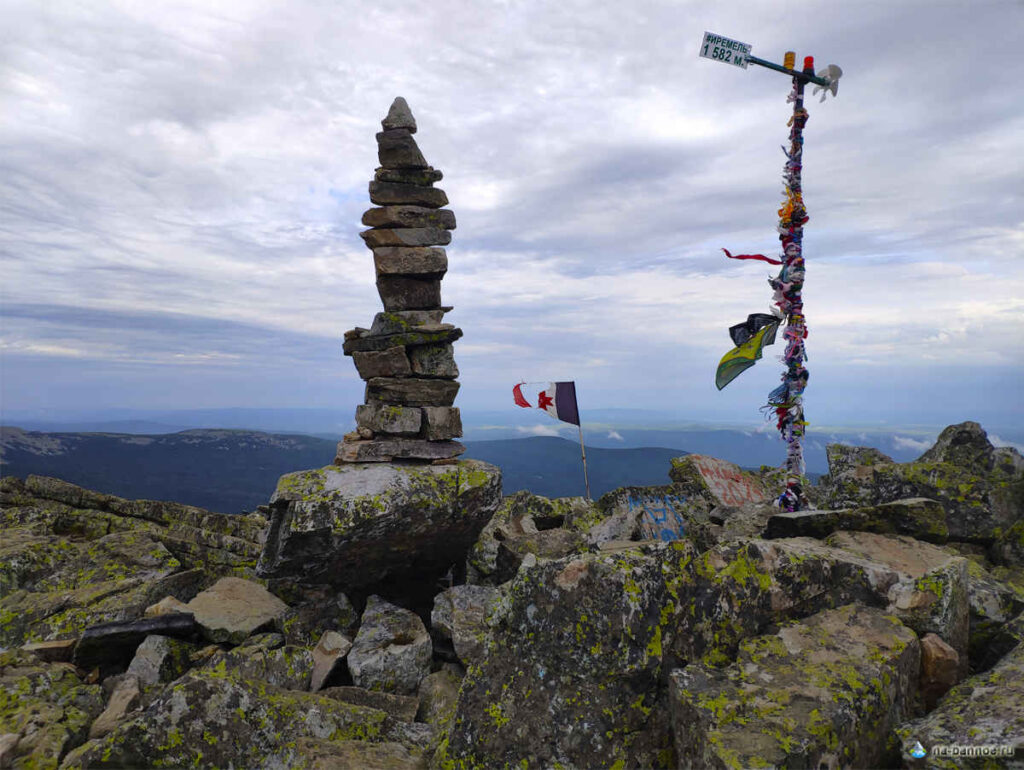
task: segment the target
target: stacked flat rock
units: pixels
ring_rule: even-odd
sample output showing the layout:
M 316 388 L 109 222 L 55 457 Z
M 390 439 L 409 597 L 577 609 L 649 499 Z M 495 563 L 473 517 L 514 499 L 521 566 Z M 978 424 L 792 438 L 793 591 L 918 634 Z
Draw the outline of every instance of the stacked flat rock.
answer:
M 369 186 L 370 201 L 377 206 L 365 212 L 361 222 L 371 228 L 360 234 L 374 255 L 377 288 L 384 307 L 368 329 L 356 328 L 345 333 L 344 354 L 352 356 L 361 378 L 366 381 L 365 402 L 356 409 L 357 431 L 346 435 L 339 445 L 335 462 L 385 462 L 397 459 L 440 461 L 461 455 L 466 448 L 454 439 L 463 435 L 459 410 L 452 406 L 459 387 L 452 343 L 463 335 L 462 330 L 441 321 L 451 307 L 441 306 L 440 285 L 448 267 L 445 249 L 455 225 L 454 212 L 443 208 L 449 202 L 443 190 L 433 186 L 443 175 L 426 162 L 415 141 L 416 123 L 404 98 L 397 97 L 382 123 L 383 131 L 377 134 L 379 165 Z

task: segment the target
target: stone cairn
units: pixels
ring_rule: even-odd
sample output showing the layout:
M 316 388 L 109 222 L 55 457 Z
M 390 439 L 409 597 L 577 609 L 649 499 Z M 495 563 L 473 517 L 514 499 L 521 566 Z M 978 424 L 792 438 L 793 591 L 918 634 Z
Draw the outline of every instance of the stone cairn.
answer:
M 360 377 L 366 382 L 365 402 L 356 408 L 357 431 L 347 434 L 339 445 L 335 463 L 362 462 L 386 462 L 398 459 L 443 462 L 464 453 L 465 447 L 453 439 L 463 435 L 459 409 L 452 406 L 459 387 L 452 343 L 463 335 L 462 330 L 441 321 L 451 307 L 441 305 L 440 283 L 447 270 L 447 255 L 442 247 L 450 242 L 455 223 L 454 212 L 441 208 L 449 202 L 443 190 L 432 187 L 443 175 L 427 163 L 415 142 L 416 122 L 404 98 L 397 97 L 382 123 L 383 131 L 377 134 L 379 165 L 369 186 L 370 201 L 377 206 L 365 212 L 361 222 L 371 228 L 360 234 L 374 255 L 377 288 L 385 310 L 376 314 L 370 329 L 356 328 L 345 333 L 344 354 L 352 356 Z

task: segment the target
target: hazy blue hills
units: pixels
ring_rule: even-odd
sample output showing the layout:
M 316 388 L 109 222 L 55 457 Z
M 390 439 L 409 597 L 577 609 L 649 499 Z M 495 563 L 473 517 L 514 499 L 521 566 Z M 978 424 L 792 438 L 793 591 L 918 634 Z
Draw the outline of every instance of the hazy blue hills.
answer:
M 507 495 L 523 489 L 548 497 L 579 496 L 584 494 L 584 477 L 579 443 L 556 437 L 531 437 L 520 439 L 466 442 L 467 450 L 465 457 L 482 460 L 503 468 L 503 491 Z M 586 451 L 591 494 L 594 499 L 620 486 L 642 486 L 667 484 L 671 459 L 687 453 L 676 449 L 647 447 L 619 449 L 588 447 Z
M 0 427 L 0 466 L 3 474 L 24 477 L 30 474 L 54 476 L 91 489 L 128 498 L 173 500 L 227 513 L 249 511 L 268 501 L 281 474 L 330 464 L 335 456 L 336 441 L 312 436 L 272 434 L 240 430 L 193 430 L 161 435 L 25 431 L 18 428 Z M 468 442 L 466 457 L 490 462 L 502 468 L 505 494 L 525 489 L 550 497 L 584 494 L 584 483 L 579 443 L 555 437 L 533 437 L 520 439 Z M 592 497 L 622 485 L 668 484 L 669 460 L 686 452 L 668 448 L 587 449 Z
M 0 429 L 0 463 L 3 475 L 26 476 L 30 474 L 54 476 L 93 490 L 132 499 L 172 500 L 226 513 L 241 513 L 267 502 L 281 474 L 331 464 L 335 454 L 336 442 L 304 435 L 278 435 L 236 430 L 194 430 L 162 435 L 95 433 L 40 433 L 5 427 Z

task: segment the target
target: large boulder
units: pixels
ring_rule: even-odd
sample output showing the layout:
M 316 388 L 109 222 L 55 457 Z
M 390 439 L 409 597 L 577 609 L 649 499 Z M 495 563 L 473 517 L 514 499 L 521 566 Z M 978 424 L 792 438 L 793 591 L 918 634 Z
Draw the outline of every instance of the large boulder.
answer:
M 820 494 L 824 507 L 835 509 L 877 505 L 907 498 L 924 497 L 939 501 L 945 507 L 949 539 L 990 545 L 1024 514 L 1024 459 L 1012 448 L 994 448 L 978 423 L 967 422 L 946 427 L 935 444 L 915 462 L 897 463 L 877 450 L 829 445 L 827 449 L 830 471 L 820 482 Z
M 453 564 L 462 562 L 468 549 L 499 506 L 501 498 L 501 475 L 499 469 L 482 462 L 467 460 L 444 465 L 348 464 L 283 475 L 272 498 L 272 520 L 258 570 L 267 577 L 329 583 L 343 590 L 367 589 L 388 579 L 429 574 L 441 575 Z
M 375 595 L 369 598 L 363 614 L 359 631 L 348 654 L 347 663 L 353 682 L 360 687 L 403 695 L 415 693 L 421 681 L 430 671 L 432 648 L 430 637 L 423 623 L 415 613 L 389 603 Z
M 662 640 L 662 610 L 668 599 L 660 560 L 638 548 L 615 555 L 582 554 L 523 568 L 506 588 L 508 605 L 498 618 L 482 662 L 468 668 L 446 743 L 442 743 L 434 762 L 470 767 L 608 767 L 621 758 L 632 766 L 654 766 L 658 753 L 670 748 L 667 723 L 652 731 L 648 725 L 659 717 L 652 709 L 657 694 Z M 692 546 L 680 540 L 680 552 L 692 556 Z M 678 557 L 666 560 L 678 566 Z
M 1011 751 L 1016 750 L 1018 759 L 1024 749 L 1024 645 L 1021 644 L 989 671 L 966 680 L 951 690 L 939 703 L 936 709 L 923 717 L 905 723 L 896 730 L 902 742 L 904 767 L 970 767 L 974 768 L 1005 767 L 1008 756 L 991 751 L 996 747 L 1008 747 Z M 977 753 L 973 756 L 941 754 L 957 747 L 989 747 L 986 754 Z M 910 753 L 918 742 L 927 753 L 924 757 L 917 757 Z
M 897 620 L 876 609 L 850 605 L 827 611 L 782 628 L 777 634 L 743 641 L 736 662 L 722 669 L 697 663 L 673 671 L 669 680 L 674 742 L 679 767 L 698 768 L 763 767 L 879 767 L 899 754 L 893 729 L 912 711 L 921 652 L 916 635 Z

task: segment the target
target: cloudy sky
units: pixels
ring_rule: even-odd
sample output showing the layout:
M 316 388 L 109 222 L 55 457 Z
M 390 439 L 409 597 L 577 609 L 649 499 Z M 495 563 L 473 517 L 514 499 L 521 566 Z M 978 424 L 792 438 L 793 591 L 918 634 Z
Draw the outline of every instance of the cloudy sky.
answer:
M 731 347 L 726 328 L 769 306 L 768 265 L 726 260 L 719 248 L 776 254 L 789 80 L 764 68 L 740 69 L 697 57 L 705 29 L 752 44 L 754 55 L 779 62 L 787 48 L 844 69 L 837 100 L 810 100 L 804 162 L 810 382 L 805 405 L 811 423 L 944 425 L 974 418 L 991 430 L 1024 426 L 1024 87 L 1024 5 L 1018 0 L 735 2 L 470 1 L 362 3 L 349 0 L 170 2 L 0 0 L 0 203 L 2 402 L 5 411 L 103 408 L 356 407 L 363 385 L 339 347 L 344 330 L 368 325 L 379 308 L 371 255 L 357 235 L 376 159 L 375 133 L 394 96 L 405 96 L 420 125 L 416 140 L 437 169 L 457 219 L 442 296 L 465 335 L 456 345 L 463 414 L 514 408 L 509 390 L 518 380 L 576 380 L 582 408 L 642 407 L 686 418 L 759 423 L 758 407 L 779 381 L 781 344 L 721 393 L 713 386 L 717 361 Z

